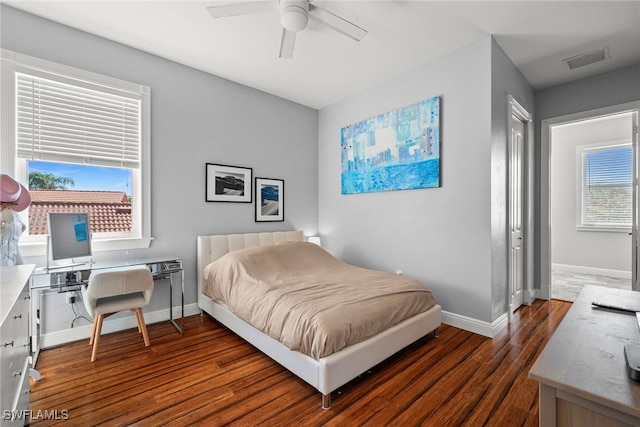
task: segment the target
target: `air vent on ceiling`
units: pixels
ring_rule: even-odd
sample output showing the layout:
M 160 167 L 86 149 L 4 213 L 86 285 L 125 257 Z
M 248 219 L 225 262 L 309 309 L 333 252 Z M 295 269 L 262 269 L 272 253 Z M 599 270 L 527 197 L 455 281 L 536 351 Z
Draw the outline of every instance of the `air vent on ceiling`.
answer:
M 594 63 L 610 59 L 609 58 L 609 50 L 608 45 L 607 47 L 588 52 L 569 58 L 563 59 L 563 63 L 567 69 L 572 70 Z

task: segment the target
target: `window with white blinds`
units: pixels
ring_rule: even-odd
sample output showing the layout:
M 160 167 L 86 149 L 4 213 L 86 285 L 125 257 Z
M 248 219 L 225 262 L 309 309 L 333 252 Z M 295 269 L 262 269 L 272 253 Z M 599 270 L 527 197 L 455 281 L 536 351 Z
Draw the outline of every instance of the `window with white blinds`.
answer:
M 579 185 L 580 193 L 578 209 L 578 228 L 630 229 L 632 222 L 632 173 L 633 151 L 630 143 L 616 144 L 578 147 L 579 175 Z
M 105 89 L 97 90 L 92 88 L 86 83 L 69 84 L 63 81 L 56 81 L 29 74 L 16 73 L 17 119 L 17 156 L 24 159 L 79 163 L 115 167 L 138 168 L 140 164 L 140 118 L 141 109 L 140 96 L 133 94 L 126 96 Z
M 23 222 L 29 225 L 20 240 L 22 256 L 37 256 L 46 254 L 46 237 L 36 231 L 36 215 L 30 215 L 63 203 L 78 203 L 86 192 L 123 193 L 123 198 L 114 198 L 115 215 L 128 215 L 122 225 L 94 233 L 93 251 L 147 248 L 151 243 L 150 152 L 150 87 L 3 49 L 2 49 L 0 53 L 0 108 L 0 170 L 13 176 L 34 191 L 51 188 L 34 179 L 34 188 L 30 187 L 32 177 L 51 178 L 52 182 L 83 182 L 66 188 L 55 187 L 56 195 L 41 193 L 43 198 L 39 203 L 32 196 L 32 205 L 21 213 Z M 124 182 L 112 178 L 114 169 L 129 178 Z

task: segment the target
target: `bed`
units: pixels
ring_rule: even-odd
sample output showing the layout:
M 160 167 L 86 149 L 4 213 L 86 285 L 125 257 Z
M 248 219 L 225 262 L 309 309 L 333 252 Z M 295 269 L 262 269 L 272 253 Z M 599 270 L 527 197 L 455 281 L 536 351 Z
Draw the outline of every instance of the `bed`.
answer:
M 368 338 L 325 356 L 313 357 L 301 351 L 295 351 L 251 325 L 230 310 L 227 305 L 220 303 L 205 294 L 207 283 L 205 277 L 209 272 L 208 266 L 231 252 L 250 249 L 284 244 L 290 242 L 304 242 L 303 231 L 285 231 L 281 232 L 197 236 L 198 301 L 199 307 L 228 328 L 316 389 L 321 393 L 321 405 L 326 409 L 331 407 L 331 393 L 343 385 L 413 342 L 432 332 L 437 336 L 438 329 L 441 323 L 441 308 L 437 303 L 425 311 L 412 316 Z

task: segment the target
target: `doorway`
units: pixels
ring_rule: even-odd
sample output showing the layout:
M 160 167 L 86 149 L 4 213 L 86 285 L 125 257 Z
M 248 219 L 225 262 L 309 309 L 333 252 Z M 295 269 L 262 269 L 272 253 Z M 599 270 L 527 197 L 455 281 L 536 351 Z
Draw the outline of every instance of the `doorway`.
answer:
M 531 304 L 534 296 L 531 290 L 533 281 L 531 276 L 533 261 L 533 243 L 532 234 L 533 214 L 532 210 L 533 178 L 532 174 L 533 170 L 532 116 L 509 94 L 508 122 L 509 126 L 509 134 L 507 150 L 508 158 L 508 246 L 509 254 L 507 264 L 508 313 L 510 321 L 512 313 L 523 304 Z
M 541 148 L 541 282 L 540 297 L 544 299 L 557 298 L 572 301 L 585 283 L 630 289 L 636 255 L 631 242 L 637 240 L 632 234 L 632 219 L 636 218 L 637 204 L 633 182 L 633 171 L 637 171 L 637 126 L 638 103 L 631 103 L 542 121 Z

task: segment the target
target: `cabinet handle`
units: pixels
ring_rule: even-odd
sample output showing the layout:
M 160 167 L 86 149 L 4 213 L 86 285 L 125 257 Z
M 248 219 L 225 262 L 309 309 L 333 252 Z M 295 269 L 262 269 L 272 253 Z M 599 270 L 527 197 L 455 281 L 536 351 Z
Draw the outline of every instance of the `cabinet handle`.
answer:
M 22 373 L 22 371 L 17 371 L 13 373 L 13 376 L 20 376 Z
M 10 346 L 14 346 L 14 340 L 13 340 L 9 342 L 4 342 L 3 346 L 6 348 L 6 347 Z
M 14 315 L 13 318 L 16 319 L 20 319 L 22 318 L 22 314 L 17 314 L 19 315 Z

